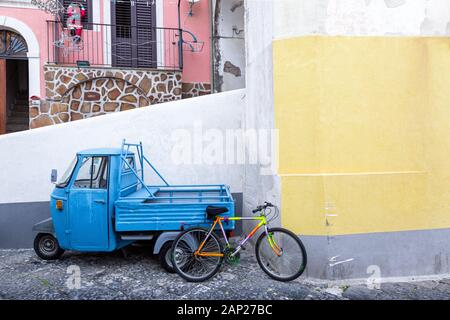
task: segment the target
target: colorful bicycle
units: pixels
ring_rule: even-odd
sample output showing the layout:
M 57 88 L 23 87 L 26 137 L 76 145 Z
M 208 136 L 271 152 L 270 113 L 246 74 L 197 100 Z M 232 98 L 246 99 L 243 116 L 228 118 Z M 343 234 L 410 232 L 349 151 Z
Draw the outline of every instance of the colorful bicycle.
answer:
M 198 228 L 189 229 L 179 234 L 172 244 L 172 261 L 175 271 L 183 278 L 188 281 L 195 282 L 205 281 L 215 275 L 219 270 L 223 262 L 226 261 L 231 264 L 238 264 L 240 257 L 240 253 L 245 243 L 264 225 L 264 231 L 256 241 L 255 250 L 257 261 L 262 270 L 273 279 L 281 281 L 292 281 L 301 275 L 305 269 L 307 261 L 306 251 L 300 239 L 292 232 L 283 228 L 269 228 L 268 223 L 275 219 L 279 213 L 278 208 L 267 201 L 258 207 L 252 212 L 260 215 L 253 217 L 221 217 L 220 214 L 227 212 L 226 208 L 209 206 L 206 211 L 209 219 L 214 221 L 210 229 Z M 239 242 L 236 248 L 232 247 L 221 222 L 226 223 L 230 220 L 254 220 L 259 222 L 251 232 Z M 217 224 L 223 235 L 225 246 L 214 232 Z

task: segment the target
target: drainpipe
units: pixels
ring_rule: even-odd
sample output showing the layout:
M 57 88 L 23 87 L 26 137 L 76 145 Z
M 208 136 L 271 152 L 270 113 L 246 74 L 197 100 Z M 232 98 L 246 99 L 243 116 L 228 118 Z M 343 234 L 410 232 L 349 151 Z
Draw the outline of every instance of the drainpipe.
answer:
M 178 11 L 178 20 L 179 38 L 179 51 L 179 64 L 181 71 L 183 68 L 183 51 L 182 47 L 183 43 L 183 33 L 181 29 L 181 7 L 180 9 L 181 4 L 181 0 L 178 0 L 178 7 L 177 5 Z

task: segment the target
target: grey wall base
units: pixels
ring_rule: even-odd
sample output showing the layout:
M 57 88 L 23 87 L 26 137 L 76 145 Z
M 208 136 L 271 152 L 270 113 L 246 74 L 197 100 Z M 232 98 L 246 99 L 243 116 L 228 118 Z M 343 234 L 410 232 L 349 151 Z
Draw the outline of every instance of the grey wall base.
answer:
M 14 203 L 0 204 L 0 248 L 29 248 L 33 246 L 34 234 L 32 228 L 34 224 L 49 217 L 50 217 L 49 202 L 29 202 L 25 203 Z
M 366 278 L 373 276 L 374 270 L 379 270 L 381 277 L 395 277 L 443 274 L 450 273 L 450 229 L 436 229 L 431 230 L 392 232 L 350 235 L 329 237 L 323 236 L 300 236 L 305 245 L 308 255 L 308 264 L 305 272 L 306 276 L 314 278 L 336 280 L 358 278 Z
M 12 203 L 0 204 L 0 248 L 31 248 L 33 245 L 35 234 L 31 231 L 34 224 L 50 217 L 49 202 L 42 202 Z M 235 203 L 235 211 L 237 216 L 241 216 L 242 210 L 242 193 L 232 193 Z M 235 232 L 238 236 L 242 231 L 241 224 L 237 222 Z

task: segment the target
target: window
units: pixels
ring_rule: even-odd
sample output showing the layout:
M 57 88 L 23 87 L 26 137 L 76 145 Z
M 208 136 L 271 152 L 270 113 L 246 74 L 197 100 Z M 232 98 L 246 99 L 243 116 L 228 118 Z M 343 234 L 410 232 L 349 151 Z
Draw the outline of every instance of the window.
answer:
M 134 169 L 135 169 L 134 157 L 127 157 L 125 161 L 123 161 L 123 164 L 122 171 L 129 171 L 131 170 L 130 167 Z
M 116 37 L 121 38 L 131 38 L 132 13 L 130 1 L 125 1 L 121 2 L 117 2 L 115 5 L 115 15 L 116 33 Z
M 67 169 L 58 182 L 57 181 L 56 187 L 61 188 L 63 188 L 67 186 L 69 182 L 77 162 L 77 158 L 74 158 Z
M 0 30 L 0 57 L 4 57 L 8 58 L 15 57 L 26 57 L 28 50 L 26 42 L 22 36 L 12 31 L 6 30 Z
M 82 4 L 85 9 L 85 16 L 81 18 L 81 22 L 83 26 L 84 29 L 92 29 L 90 25 L 88 24 L 93 22 L 92 15 L 92 1 L 94 0 L 61 0 L 65 10 L 61 18 L 65 27 L 66 27 L 66 22 L 68 18 L 67 8 L 72 4 Z
M 104 189 L 108 188 L 107 187 L 108 164 L 107 157 L 84 157 L 76 179 L 74 183 L 74 188 Z
M 84 158 L 81 165 L 80 169 L 79 169 L 77 178 L 75 182 L 74 183 L 74 187 L 79 188 L 90 188 L 91 173 L 90 173 L 92 165 L 92 158 Z

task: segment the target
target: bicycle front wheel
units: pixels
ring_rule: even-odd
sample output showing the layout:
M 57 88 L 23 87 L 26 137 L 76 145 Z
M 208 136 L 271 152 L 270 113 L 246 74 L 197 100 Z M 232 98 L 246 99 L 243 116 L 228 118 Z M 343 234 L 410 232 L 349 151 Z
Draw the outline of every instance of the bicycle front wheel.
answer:
M 199 282 L 207 280 L 217 273 L 223 261 L 223 251 L 221 243 L 217 236 L 213 233 L 207 238 L 209 230 L 200 228 L 196 228 L 180 233 L 173 243 L 172 250 L 172 260 L 175 271 L 184 279 L 191 282 Z M 200 246 L 205 241 L 199 255 L 195 255 L 195 253 Z
M 287 229 L 279 228 L 272 228 L 268 230 L 268 235 L 264 232 L 258 239 L 255 248 L 257 261 L 264 272 L 274 279 L 280 281 L 290 281 L 295 279 L 301 275 L 306 267 L 307 259 L 306 251 L 300 239 L 293 233 Z

